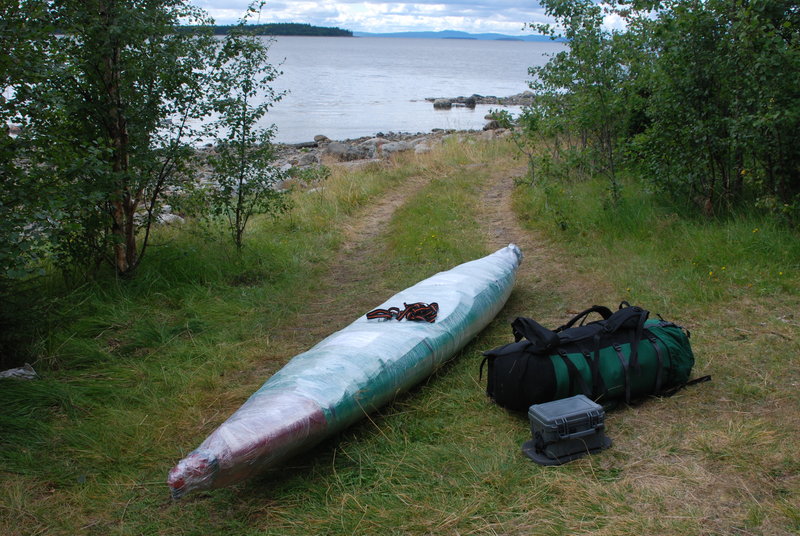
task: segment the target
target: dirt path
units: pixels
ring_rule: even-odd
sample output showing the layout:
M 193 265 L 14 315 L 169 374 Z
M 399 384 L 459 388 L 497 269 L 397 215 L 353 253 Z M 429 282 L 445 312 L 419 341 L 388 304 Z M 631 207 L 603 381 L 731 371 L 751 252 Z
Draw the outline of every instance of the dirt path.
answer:
M 508 171 L 493 171 L 486 179 L 481 193 L 483 210 L 479 220 L 482 224 L 486 242 L 492 251 L 514 242 L 523 249 L 526 257 L 535 249 L 535 245 L 530 234 L 523 229 L 513 211 L 512 202 L 512 195 L 515 185 L 515 179 L 522 177 L 527 169 L 521 167 Z
M 343 246 L 331 269 L 329 281 L 332 288 L 340 288 L 344 285 L 356 283 L 373 274 L 367 273 L 364 267 L 381 254 L 375 240 L 388 231 L 389 224 L 396 210 L 430 182 L 430 177 L 413 176 L 409 178 L 398 187 L 392 190 L 383 198 L 364 208 L 345 229 L 345 238 Z
M 399 290 L 389 288 L 382 281 L 381 274 L 391 268 L 383 262 L 383 243 L 380 238 L 386 233 L 394 212 L 429 183 L 430 177 L 416 176 L 408 179 L 353 215 L 344 231 L 344 242 L 339 252 L 331 262 L 328 273 L 321 278 L 323 285 L 316 293 L 303 313 L 303 328 L 298 328 L 295 323 L 289 323 L 273 332 L 274 341 L 279 341 L 281 355 L 290 356 L 308 349 L 321 339 L 351 323 L 353 319 L 375 306 L 377 296 L 388 296 Z M 512 200 L 516 180 L 525 173 L 526 167 L 495 168 L 490 165 L 483 166 L 486 172 L 481 193 L 481 213 L 476 216 L 482 227 L 484 240 L 490 252 L 515 242 L 522 250 L 525 258 L 520 268 L 516 289 L 507 307 L 508 316 L 527 315 L 548 323 L 557 324 L 564 318 L 593 303 L 606 303 L 613 290 L 598 274 L 578 277 L 568 262 L 569 257 L 559 253 L 544 238 L 522 227 L 513 209 Z
M 336 257 L 331 261 L 328 273 L 322 277 L 323 285 L 312 299 L 305 311 L 302 329 L 287 325 L 277 331 L 275 335 L 286 343 L 284 349 L 289 356 L 307 349 L 323 338 L 351 323 L 356 317 L 374 307 L 376 296 L 387 296 L 392 293 L 382 282 L 380 275 L 382 270 L 387 269 L 381 260 L 383 254 L 381 242 L 377 239 L 386 233 L 393 215 L 406 201 L 429 183 L 430 177 L 413 176 L 388 192 L 385 196 L 364 207 L 353 216 L 344 230 L 344 242 Z M 367 288 L 371 289 L 369 293 L 362 292 Z
M 524 259 L 518 273 L 517 285 L 507 308 L 514 315 L 522 314 L 532 316 L 541 322 L 556 325 L 563 320 L 594 303 L 612 303 L 614 294 L 612 286 L 599 270 L 579 275 L 569 261 L 570 257 L 540 234 L 523 228 L 513 208 L 513 196 L 516 180 L 527 172 L 525 166 L 508 171 L 493 172 L 487 178 L 482 191 L 483 209 L 479 219 L 482 223 L 487 243 L 493 250 L 513 242 L 523 250 Z

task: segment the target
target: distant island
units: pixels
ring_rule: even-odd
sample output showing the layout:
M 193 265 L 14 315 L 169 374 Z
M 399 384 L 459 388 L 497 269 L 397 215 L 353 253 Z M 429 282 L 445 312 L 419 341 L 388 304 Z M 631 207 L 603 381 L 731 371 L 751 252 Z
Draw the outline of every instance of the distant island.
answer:
M 265 24 L 248 24 L 247 28 L 257 35 L 274 36 L 314 36 L 337 37 L 370 37 L 393 38 L 440 39 L 463 40 L 482 40 L 536 42 L 553 41 L 549 36 L 541 35 L 528 35 L 516 36 L 494 33 L 486 33 L 472 34 L 467 32 L 450 30 L 440 31 L 418 31 L 383 33 L 356 32 L 336 27 L 323 27 L 302 23 L 269 23 Z M 210 27 L 215 35 L 225 35 L 238 26 L 234 25 L 215 25 Z M 207 30 L 209 27 L 197 26 L 183 26 L 180 30 L 188 32 L 199 29 Z M 563 38 L 559 38 L 555 41 L 564 42 Z
M 487 33 L 473 34 L 460 31 L 446 30 L 444 31 L 424 31 L 385 33 L 354 32 L 354 37 L 377 37 L 400 38 L 444 39 L 485 40 L 537 42 L 551 41 L 550 36 L 540 35 L 533 35 L 513 36 L 495 33 Z M 555 39 L 558 41 L 563 41 L 563 39 Z
M 248 24 L 246 27 L 256 35 L 275 36 L 314 36 L 337 37 L 352 37 L 354 32 L 334 27 L 322 27 L 299 23 L 270 23 L 266 24 Z M 239 25 L 215 25 L 212 27 L 214 35 L 225 35 L 235 28 Z M 184 26 L 180 28 L 185 31 L 190 31 L 201 28 L 205 29 L 208 27 L 190 26 Z

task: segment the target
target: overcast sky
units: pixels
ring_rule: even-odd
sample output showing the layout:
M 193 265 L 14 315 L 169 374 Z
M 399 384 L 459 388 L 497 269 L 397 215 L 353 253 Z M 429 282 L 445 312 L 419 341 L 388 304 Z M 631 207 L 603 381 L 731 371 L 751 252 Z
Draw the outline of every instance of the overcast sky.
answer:
M 536 0 L 420 0 L 410 3 L 375 0 L 268 0 L 261 14 L 260 23 L 294 22 L 337 27 L 358 32 L 378 32 L 461 30 L 472 33 L 494 32 L 512 35 L 520 35 L 534 33 L 524 29 L 525 23 L 547 21 Z M 191 0 L 194 4 L 208 11 L 218 24 L 235 23 L 244 12 L 251 0 Z

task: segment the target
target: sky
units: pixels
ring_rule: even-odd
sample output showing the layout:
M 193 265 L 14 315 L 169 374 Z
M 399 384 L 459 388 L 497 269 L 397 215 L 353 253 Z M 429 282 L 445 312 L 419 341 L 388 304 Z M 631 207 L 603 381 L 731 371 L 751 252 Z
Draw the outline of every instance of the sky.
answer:
M 376 0 L 268 0 L 261 12 L 260 23 L 287 22 L 307 23 L 318 26 L 337 27 L 357 32 L 385 33 L 389 32 L 459 30 L 471 33 L 486 33 L 491 32 L 517 36 L 535 33 L 524 27 L 526 23 L 549 22 L 542 9 L 535 0 L 421 0 L 411 3 Z M 193 4 L 206 10 L 218 24 L 234 24 L 245 11 L 251 0 L 192 0 Z

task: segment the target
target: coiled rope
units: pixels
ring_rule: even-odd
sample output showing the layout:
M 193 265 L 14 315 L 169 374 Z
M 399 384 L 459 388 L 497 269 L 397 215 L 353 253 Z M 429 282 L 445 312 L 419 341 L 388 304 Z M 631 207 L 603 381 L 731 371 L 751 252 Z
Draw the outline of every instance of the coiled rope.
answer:
M 429 304 L 421 302 L 409 304 L 404 303 L 404 309 L 402 310 L 397 307 L 391 307 L 387 309 L 376 309 L 367 313 L 366 316 L 369 319 L 382 319 L 389 320 L 393 318 L 399 321 L 405 319 L 411 321 L 425 321 L 430 323 L 434 323 L 440 306 L 435 302 Z

